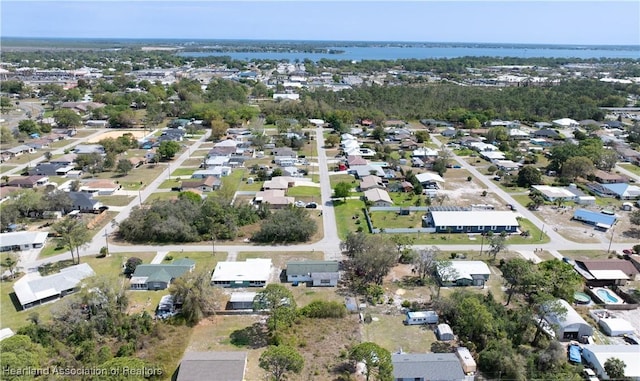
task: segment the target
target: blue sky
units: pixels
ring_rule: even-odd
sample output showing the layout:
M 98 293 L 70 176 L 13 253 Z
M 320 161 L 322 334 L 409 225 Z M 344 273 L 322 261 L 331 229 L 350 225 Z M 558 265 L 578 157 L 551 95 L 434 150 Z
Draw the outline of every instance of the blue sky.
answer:
M 97 0 L 75 1 L 55 1 L 1 0 L 1 36 L 27 37 L 238 39 L 395 41 L 528 43 L 565 44 L 640 45 L 640 1 L 490 1 L 322 1 L 151 1 L 131 0 L 127 2 Z

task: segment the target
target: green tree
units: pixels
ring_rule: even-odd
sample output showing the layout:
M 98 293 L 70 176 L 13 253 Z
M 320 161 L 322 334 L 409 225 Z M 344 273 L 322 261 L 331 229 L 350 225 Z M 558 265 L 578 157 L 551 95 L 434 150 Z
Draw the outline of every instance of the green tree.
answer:
M 500 268 L 502 272 L 504 281 L 509 287 L 507 290 L 508 298 L 505 305 L 509 305 L 513 295 L 516 294 L 526 294 L 539 283 L 535 277 L 537 273 L 535 265 L 530 261 L 520 258 L 515 258 L 505 262 Z
M 621 359 L 612 357 L 606 360 L 604 364 L 604 369 L 609 379 L 614 380 L 626 380 L 625 374 L 626 364 Z
M 126 175 L 133 169 L 133 165 L 129 159 L 123 158 L 125 159 L 120 159 L 117 164 L 117 171 L 122 174 Z
M 640 225 L 640 210 L 635 210 L 637 211 L 632 212 L 629 217 L 632 224 L 637 226 Z
M 278 210 L 266 218 L 262 223 L 259 230 L 252 236 L 252 240 L 256 242 L 277 242 L 281 243 L 290 242 L 306 242 L 317 232 L 317 224 L 308 214 L 305 208 L 299 208 L 289 207 L 287 208 Z
M 425 130 L 420 130 L 415 133 L 416 141 L 417 143 L 421 144 L 429 141 L 430 137 L 429 132 Z
M 507 131 L 504 127 L 500 126 L 489 129 L 486 136 L 486 141 L 490 143 L 496 142 L 507 141 L 509 138 Z
M 74 128 L 80 126 L 82 120 L 80 116 L 73 111 L 69 109 L 60 109 L 54 113 L 54 119 L 58 127 L 65 128 Z
M 540 171 L 536 167 L 530 166 L 525 166 L 519 170 L 517 181 L 517 185 L 520 187 L 528 188 L 532 185 L 537 185 L 542 183 L 542 175 Z
M 373 129 L 372 133 L 372 137 L 380 142 L 383 142 L 386 137 L 387 134 L 383 126 L 379 125 Z
M 282 381 L 286 379 L 287 373 L 300 373 L 304 366 L 304 358 L 292 347 L 284 345 L 278 346 L 269 346 L 262 354 L 259 359 L 259 366 L 270 374 L 272 379 L 275 381 Z
M 211 132 L 210 139 L 214 141 L 219 141 L 222 137 L 226 135 L 229 127 L 229 124 L 223 120 L 219 119 L 215 119 L 211 121 L 210 120 Z
M 15 140 L 14 139 L 13 135 L 10 129 L 6 126 L 0 126 L 0 143 L 7 144 L 7 143 L 11 143 Z
M 267 326 L 271 334 L 277 334 L 279 325 L 289 326 L 295 317 L 296 309 L 296 305 L 295 300 L 291 291 L 281 284 L 268 284 L 262 291 L 258 292 L 254 301 L 254 309 L 258 311 L 266 309 L 269 313 L 269 318 L 267 322 Z
M 134 273 L 137 266 L 143 263 L 142 259 L 141 259 L 137 257 L 130 257 L 132 258 L 128 258 L 126 262 L 125 261 L 124 272 L 123 270 L 124 275 L 129 277 Z
M 533 190 L 529 193 L 529 197 L 531 200 L 531 202 L 527 204 L 527 208 L 531 210 L 537 210 L 540 206 L 544 204 L 545 200 L 543 195 L 540 191 L 536 189 L 537 190 Z
M 18 263 L 18 257 L 13 253 L 8 253 L 0 263 L 0 266 L 8 268 L 11 278 L 15 278 L 15 270 Z
M 59 235 L 61 240 L 70 251 L 72 256 L 73 263 L 76 264 L 80 263 L 80 248 L 91 241 L 91 237 L 88 227 L 80 220 L 67 217 L 52 225 L 52 230 Z M 76 256 L 74 256 L 74 249 L 76 252 Z
M 92 377 L 92 380 L 101 381 L 146 381 L 144 370 L 152 368 L 142 360 L 134 357 L 125 356 L 121 357 L 115 357 L 101 364 L 96 368 L 105 370 L 96 374 L 99 376 Z M 122 370 L 129 370 L 126 372 Z
M 27 119 L 20 121 L 18 125 L 18 131 L 29 135 L 35 133 L 39 133 L 40 131 L 37 124 L 32 120 L 28 119 Z
M 540 272 L 543 280 L 538 288 L 542 287 L 545 291 L 554 297 L 572 302 L 574 293 L 582 288 L 583 284 L 583 279 L 574 269 L 571 265 L 563 261 L 556 259 L 542 262 L 537 266 Z
M 431 246 L 433 247 L 420 250 L 417 253 L 414 257 L 413 264 L 413 272 L 415 272 L 423 282 L 428 278 L 431 279 L 433 284 L 437 283 L 436 274 L 437 257 L 440 253 L 440 249 L 435 246 Z
M 325 142 L 327 146 L 332 147 L 334 147 L 339 144 L 341 139 L 340 138 L 339 136 L 335 134 L 331 134 L 325 138 Z
M 468 119 L 465 122 L 465 128 L 468 129 L 478 129 L 482 126 L 480 122 L 476 117 Z M 488 140 L 491 141 L 493 140 Z
M 593 172 L 594 168 L 593 162 L 588 157 L 580 156 L 575 156 L 567 159 L 562 167 L 561 175 L 569 180 L 574 181 L 578 177 L 585 177 Z
M 186 274 L 173 281 L 169 291 L 175 300 L 182 301 L 182 306 L 181 313 L 188 324 L 193 325 L 197 324 L 201 319 L 215 314 L 215 312 L 221 308 L 221 292 L 219 288 L 210 288 L 210 271 L 206 270 Z
M 353 347 L 350 352 L 349 359 L 357 363 L 363 363 L 365 366 L 365 380 L 389 381 L 393 381 L 393 364 L 391 359 L 391 355 L 389 351 L 372 342 L 364 342 Z
M 350 183 L 346 182 L 338 182 L 334 187 L 334 196 L 339 198 L 343 198 L 344 202 L 345 201 L 347 200 L 345 199 L 351 195 L 352 186 Z
M 381 284 L 384 277 L 397 262 L 396 249 L 392 241 L 381 235 L 366 235 L 363 233 L 349 233 L 345 241 L 341 242 L 341 247 L 348 260 L 345 262 L 348 275 L 354 289 L 361 289 L 369 283 Z
M 40 345 L 33 342 L 30 337 L 20 334 L 18 334 L 0 341 L 0 350 L 2 354 L 2 365 L 3 369 L 13 369 L 17 370 L 24 369 L 38 369 L 44 364 L 44 360 L 47 359 L 46 353 Z M 12 375 L 9 372 L 3 373 L 3 380 L 31 380 L 35 377 L 29 373 Z
M 180 145 L 178 142 L 174 141 L 164 141 L 162 142 L 161 142 L 158 148 L 158 154 L 164 159 L 172 159 L 178 153 L 180 149 Z
M 499 234 L 489 235 L 488 239 L 489 247 L 488 253 L 492 256 L 492 260 L 496 258 L 497 254 L 506 249 L 506 243 L 507 235 L 505 231 L 503 231 Z

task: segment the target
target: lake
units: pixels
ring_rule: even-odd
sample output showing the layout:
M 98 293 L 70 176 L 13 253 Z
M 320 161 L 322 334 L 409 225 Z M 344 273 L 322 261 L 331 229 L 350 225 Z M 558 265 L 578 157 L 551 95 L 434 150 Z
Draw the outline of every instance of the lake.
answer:
M 545 45 L 545 46 L 508 46 L 472 46 L 438 47 L 413 46 L 403 47 L 393 46 L 345 47 L 327 47 L 327 49 L 342 50 L 341 54 L 293 52 L 180 52 L 178 56 L 189 57 L 228 56 L 235 60 L 275 60 L 279 61 L 286 60 L 292 62 L 296 60 L 302 61 L 306 59 L 317 62 L 321 59 L 358 61 L 367 60 L 427 59 L 457 58 L 466 56 L 477 57 L 483 57 L 552 58 L 577 58 L 581 59 L 604 58 L 617 58 L 640 59 L 640 47 L 574 47 Z

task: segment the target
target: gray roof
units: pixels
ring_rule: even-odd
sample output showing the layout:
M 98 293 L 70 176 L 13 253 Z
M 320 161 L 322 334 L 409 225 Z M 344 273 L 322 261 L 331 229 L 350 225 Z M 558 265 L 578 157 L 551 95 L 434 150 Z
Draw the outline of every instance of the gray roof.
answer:
M 64 291 L 76 288 L 82 279 L 96 274 L 86 262 L 78 265 L 65 268 L 58 273 L 43 277 L 31 278 L 28 275 L 16 282 L 13 287 L 16 295 L 22 306 L 24 305 L 57 295 Z
M 92 193 L 84 192 L 67 192 L 67 194 L 71 200 L 74 207 L 79 207 L 83 209 L 96 209 L 100 207 L 100 201 L 93 199 Z
M 169 281 L 173 278 L 178 278 L 195 266 L 195 262 L 188 259 L 182 259 L 170 264 L 141 264 L 137 266 L 132 277 L 146 277 L 154 279 L 160 275 L 165 273 L 170 276 Z
M 444 381 L 465 380 L 465 375 L 459 360 L 454 353 L 427 353 L 423 354 L 392 354 L 393 372 L 394 379 L 407 379 L 422 378 L 432 380 Z
M 20 231 L 21 232 L 0 233 L 0 247 L 11 246 L 20 246 L 38 244 L 45 244 L 48 233 L 44 232 L 40 232 Z
M 186 352 L 181 362 L 176 381 L 200 381 L 204 380 L 213 381 L 243 381 L 247 357 L 247 352 Z
M 339 263 L 336 261 L 297 261 L 293 262 L 287 262 L 287 275 L 305 275 L 313 273 L 331 273 L 339 271 Z

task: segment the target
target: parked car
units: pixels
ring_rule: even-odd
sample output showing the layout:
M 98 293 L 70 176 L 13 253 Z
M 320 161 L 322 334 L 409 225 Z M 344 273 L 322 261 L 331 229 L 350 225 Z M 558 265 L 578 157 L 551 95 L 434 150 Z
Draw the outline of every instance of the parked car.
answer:
M 623 252 L 623 254 L 629 255 L 634 254 L 634 250 L 632 249 L 624 249 Z
M 599 380 L 595 373 L 592 369 L 588 368 L 584 368 L 582 374 L 584 378 L 588 381 L 599 381 Z
M 306 207 L 307 204 L 303 201 L 297 201 L 293 204 L 297 207 Z
M 317 208 L 317 203 L 313 202 L 306 204 L 305 208 L 308 208 L 313 209 Z

